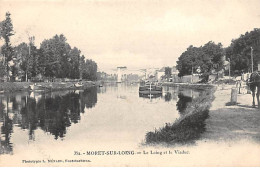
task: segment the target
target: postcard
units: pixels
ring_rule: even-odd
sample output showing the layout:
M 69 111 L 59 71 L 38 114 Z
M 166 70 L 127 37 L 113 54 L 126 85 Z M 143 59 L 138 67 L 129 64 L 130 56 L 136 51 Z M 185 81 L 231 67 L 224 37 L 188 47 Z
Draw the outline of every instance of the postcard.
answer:
M 260 107 L 259 103 L 260 85 L 260 0 L 247 1 L 235 0 L 194 0 L 27 0 L 0 0 L 0 167 L 260 167 Z

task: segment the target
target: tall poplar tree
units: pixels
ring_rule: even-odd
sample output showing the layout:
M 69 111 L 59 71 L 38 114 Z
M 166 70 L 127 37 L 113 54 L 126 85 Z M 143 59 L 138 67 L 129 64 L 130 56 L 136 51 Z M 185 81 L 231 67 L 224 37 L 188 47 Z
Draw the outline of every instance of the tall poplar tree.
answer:
M 3 38 L 4 40 L 4 44 L 1 48 L 1 53 L 2 53 L 4 58 L 3 63 L 5 68 L 5 72 L 7 77 L 7 80 L 9 80 L 9 72 L 11 69 L 10 65 L 9 67 L 9 63 L 13 58 L 13 53 L 14 51 L 12 46 L 10 42 L 10 37 L 14 35 L 13 28 L 13 26 L 11 18 L 11 14 L 8 12 L 7 11 L 5 20 L 2 21 L 0 25 L 0 38 Z

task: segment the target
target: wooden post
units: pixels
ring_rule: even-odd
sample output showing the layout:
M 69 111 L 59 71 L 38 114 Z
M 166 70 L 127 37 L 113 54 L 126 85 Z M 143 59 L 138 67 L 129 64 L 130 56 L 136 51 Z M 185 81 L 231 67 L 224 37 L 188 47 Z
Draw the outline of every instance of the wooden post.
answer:
M 234 106 L 237 102 L 237 88 L 234 88 L 234 86 L 231 90 L 231 104 L 234 104 Z
M 191 79 L 191 83 L 193 83 L 193 65 L 192 67 L 192 72 Z
M 224 90 L 224 88 L 225 84 L 223 82 L 222 84 L 221 87 L 222 85 L 222 90 Z

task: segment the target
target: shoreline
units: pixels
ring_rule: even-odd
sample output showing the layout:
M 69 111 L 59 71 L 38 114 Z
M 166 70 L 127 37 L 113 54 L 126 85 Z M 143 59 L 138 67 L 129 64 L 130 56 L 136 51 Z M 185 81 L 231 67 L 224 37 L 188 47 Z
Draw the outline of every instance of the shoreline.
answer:
M 217 84 L 206 84 L 190 83 L 177 83 L 169 82 L 165 82 L 161 84 L 163 85 L 161 86 L 177 87 L 186 88 L 195 89 L 202 90 L 209 89 L 213 88 L 217 86 Z
M 29 86 L 34 84 L 35 83 L 40 86 L 41 86 L 42 89 L 40 90 L 35 90 L 38 91 L 52 91 L 69 90 L 73 90 L 82 89 L 94 86 L 97 86 L 101 83 L 97 81 L 81 81 L 81 82 L 83 86 L 81 87 L 76 87 L 73 85 L 77 82 L 1 82 L 0 85 L 0 92 L 3 93 L 13 92 L 24 91 L 34 91 L 29 89 Z
M 168 123 L 163 127 L 158 128 L 153 131 L 146 133 L 146 136 L 144 145 L 153 145 L 164 144 L 167 146 L 172 145 L 187 144 L 191 144 L 200 139 L 205 130 L 205 122 L 209 116 L 209 110 L 215 98 L 214 94 L 217 89 L 213 86 L 208 86 L 206 86 L 211 88 L 209 88 L 201 92 L 200 97 L 194 99 L 188 103 L 186 109 L 180 112 L 181 116 L 173 122 Z M 198 87 L 196 84 L 194 87 Z
M 210 91 L 211 94 L 204 94 L 201 98 L 191 102 L 185 110 L 186 115 L 173 122 L 167 123 L 165 127 L 160 127 L 154 131 L 147 133 L 145 145 L 152 145 L 165 144 L 166 146 L 179 144 L 183 145 L 191 143 L 218 142 L 225 141 L 223 142 L 233 143 L 236 141 L 241 141 L 246 140 L 253 143 L 260 142 L 260 112 L 258 108 L 252 107 L 252 94 L 237 94 L 237 103 L 233 105 L 229 105 L 231 98 L 231 89 L 236 85 L 219 85 L 205 84 L 207 85 L 199 84 L 179 84 L 167 83 L 166 86 L 178 86 L 181 88 L 188 88 L 192 87 L 192 89 L 203 89 L 206 91 Z

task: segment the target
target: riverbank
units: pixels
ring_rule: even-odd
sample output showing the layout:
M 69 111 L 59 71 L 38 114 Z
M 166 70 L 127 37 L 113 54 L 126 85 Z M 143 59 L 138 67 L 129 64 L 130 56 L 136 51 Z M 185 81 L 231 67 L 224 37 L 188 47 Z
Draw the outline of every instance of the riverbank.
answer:
M 236 85 L 211 85 L 181 84 L 179 87 L 197 87 L 206 89 L 204 93 L 197 99 L 193 100 L 187 107 L 184 114 L 179 119 L 172 123 L 167 123 L 164 127 L 157 129 L 153 132 L 148 132 L 146 135 L 146 144 L 161 144 L 165 143 L 168 145 L 179 143 L 184 144 L 202 141 L 204 142 L 209 141 L 213 142 L 220 141 L 228 141 L 233 142 L 237 140 L 248 140 L 259 143 L 260 141 L 260 110 L 252 107 L 252 94 L 238 94 L 237 99 L 237 105 L 230 105 L 231 93 L 231 89 Z M 177 84 L 167 84 L 167 85 L 174 86 Z
M 232 85 L 226 85 L 225 87 L 219 86 L 216 91 L 215 94 L 216 99 L 213 101 L 212 106 L 210 110 L 210 117 L 205 121 L 206 125 L 206 130 L 202 137 L 203 141 L 219 141 L 232 142 L 242 140 L 248 140 L 255 143 L 260 143 L 260 110 L 252 107 L 252 94 L 238 94 L 237 99 L 237 105 L 229 105 L 228 103 L 230 102 Z
M 77 87 L 75 87 L 75 83 L 77 82 L 39 82 L 38 81 L 37 86 L 41 86 L 41 89 L 48 91 L 52 90 L 53 91 L 64 90 L 77 89 Z M 24 91 L 29 90 L 29 86 L 35 84 L 32 82 L 1 82 L 0 85 L 0 91 L 5 92 L 3 93 L 19 91 Z M 82 81 L 82 88 L 85 88 L 93 86 L 99 85 L 99 82 L 86 81 Z
M 195 89 L 200 90 L 211 89 L 215 87 L 215 85 L 213 84 L 206 84 L 190 83 L 177 83 L 169 82 L 165 82 L 161 84 L 163 85 L 162 86 L 178 87 L 183 88 Z
M 201 92 L 199 96 L 191 101 L 191 103 L 188 103 L 186 109 L 180 113 L 181 115 L 179 119 L 172 123 L 167 123 L 164 127 L 157 129 L 153 132 L 148 132 L 146 135 L 145 144 L 151 145 L 156 144 L 164 144 L 168 145 L 183 144 L 193 143 L 202 136 L 201 135 L 205 130 L 205 121 L 209 116 L 209 109 L 214 98 L 214 93 L 216 89 L 215 87 L 211 86 L 212 87 Z

